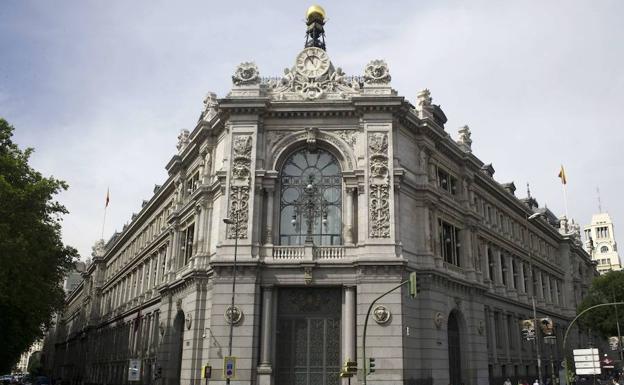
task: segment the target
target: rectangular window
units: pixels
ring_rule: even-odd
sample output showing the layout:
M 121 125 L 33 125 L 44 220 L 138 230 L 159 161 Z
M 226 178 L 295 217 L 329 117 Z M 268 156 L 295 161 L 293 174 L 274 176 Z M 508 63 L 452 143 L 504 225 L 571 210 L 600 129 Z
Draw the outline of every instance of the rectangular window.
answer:
M 494 315 L 495 326 L 496 338 L 496 347 L 499 348 L 503 348 L 502 344 L 504 328 L 502 327 L 500 318 L 501 314 L 499 312 L 495 312 Z
M 500 253 L 500 260 L 502 275 L 502 283 L 505 287 L 507 284 L 507 270 L 508 268 L 506 258 L 503 253 Z
M 451 175 L 443 169 L 438 168 L 437 174 L 438 178 L 438 183 L 439 187 L 445 190 L 453 195 L 457 194 L 458 187 L 458 183 L 457 178 Z
M 184 232 L 183 236 L 184 242 L 182 248 L 184 255 L 184 265 L 186 265 L 192 256 L 193 250 L 194 225 L 195 224 L 190 224 Z
M 461 245 L 459 241 L 459 229 L 450 224 L 439 219 L 439 228 L 441 251 L 442 255 L 441 255 L 445 262 L 458 266 L 460 266 L 460 249 Z
M 186 183 L 186 187 L 188 195 L 191 195 L 199 186 L 199 172 L 196 172 L 192 177 L 188 179 Z

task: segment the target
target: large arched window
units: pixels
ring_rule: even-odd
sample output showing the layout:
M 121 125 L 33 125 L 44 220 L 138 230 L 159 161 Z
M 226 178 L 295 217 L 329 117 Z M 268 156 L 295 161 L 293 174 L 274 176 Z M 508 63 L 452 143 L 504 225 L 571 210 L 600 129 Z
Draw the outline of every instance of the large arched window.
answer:
M 336 158 L 328 152 L 321 149 L 313 150 L 303 149 L 294 153 L 287 159 L 282 168 L 280 178 L 280 245 L 300 245 L 310 241 L 317 245 L 337 245 L 342 244 L 342 222 L 341 218 L 342 198 L 342 179 L 340 166 Z

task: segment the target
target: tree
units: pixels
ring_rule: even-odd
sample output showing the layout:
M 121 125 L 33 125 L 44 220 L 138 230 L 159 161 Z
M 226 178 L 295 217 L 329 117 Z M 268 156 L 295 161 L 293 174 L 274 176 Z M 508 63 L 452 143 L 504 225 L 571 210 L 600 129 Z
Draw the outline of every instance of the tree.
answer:
M 611 271 L 594 279 L 590 288 L 589 293 L 583 300 L 579 306 L 578 313 L 594 305 L 612 302 L 624 302 L 624 271 Z M 590 328 L 597 331 L 605 337 L 613 336 L 617 336 L 617 328 L 615 311 L 615 307 L 611 306 L 604 306 L 592 310 L 586 313 L 581 319 L 581 325 L 586 328 Z M 618 313 L 619 317 L 624 317 L 624 310 L 624 306 L 618 306 Z M 621 332 L 624 333 L 624 318 L 622 318 L 620 325 L 622 329 Z
M 50 325 L 52 313 L 61 309 L 64 303 L 64 294 L 61 283 L 78 254 L 75 249 L 62 244 L 60 223 L 63 215 L 68 213 L 65 207 L 53 199 L 56 194 L 68 188 L 66 183 L 52 177 L 44 177 L 28 165 L 33 149 L 29 148 L 22 150 L 11 140 L 14 129 L 6 120 L 0 118 L 0 373 L 7 372 L 36 339 L 41 338 L 46 327 Z

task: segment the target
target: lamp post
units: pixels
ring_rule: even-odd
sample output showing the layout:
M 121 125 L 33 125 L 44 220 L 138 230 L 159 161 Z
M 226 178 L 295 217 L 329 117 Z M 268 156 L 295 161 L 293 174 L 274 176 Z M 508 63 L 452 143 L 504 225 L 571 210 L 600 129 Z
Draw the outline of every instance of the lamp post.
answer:
M 531 291 L 532 295 L 532 307 L 533 317 L 535 332 L 535 337 L 534 341 L 536 348 L 536 355 L 538 371 L 538 380 L 540 385 L 542 384 L 541 356 L 540 351 L 539 329 L 537 321 L 536 309 L 535 300 L 535 280 L 533 266 L 532 262 L 533 260 L 532 251 L 529 251 L 529 266 L 531 274 L 531 283 L 532 287 Z M 543 216 L 543 213 L 534 213 L 527 218 L 529 222 L 531 222 L 540 217 Z
M 295 226 L 297 223 L 297 216 L 300 215 L 305 218 L 307 228 L 306 233 L 305 244 L 309 245 L 313 244 L 313 231 L 318 217 L 322 217 L 322 225 L 325 226 L 327 222 L 327 205 L 326 200 L 322 198 L 319 187 L 314 184 L 314 175 L 309 175 L 308 180 L 308 184 L 304 187 L 302 196 L 296 201 L 295 210 L 291 223 Z
M 223 221 L 225 224 L 234 226 L 235 241 L 234 246 L 233 275 L 232 284 L 232 288 L 231 305 L 229 311 L 229 318 L 230 328 L 229 333 L 228 352 L 228 356 L 231 357 L 232 355 L 233 332 L 234 322 L 234 317 L 235 295 L 236 285 L 237 263 L 237 253 L 239 233 L 239 212 L 238 208 L 235 212 L 235 219 L 233 220 L 230 218 L 224 218 Z M 226 378 L 226 384 L 230 384 L 230 378 Z

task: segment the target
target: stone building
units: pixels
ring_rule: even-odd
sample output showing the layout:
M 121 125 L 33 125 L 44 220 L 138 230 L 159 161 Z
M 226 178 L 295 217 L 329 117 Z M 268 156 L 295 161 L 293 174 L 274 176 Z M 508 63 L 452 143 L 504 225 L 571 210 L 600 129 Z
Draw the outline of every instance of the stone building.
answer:
M 494 168 L 472 154 L 470 128 L 462 127 L 455 141 L 445 128 L 446 117 L 427 89 L 419 93 L 413 105 L 392 88 L 389 67 L 382 59 L 369 61 L 362 76 L 348 76 L 332 62 L 320 41 L 323 19 L 309 20 L 307 47 L 295 55 L 293 67 L 277 78 L 262 78 L 255 63 L 245 62 L 236 67 L 231 92 L 221 99 L 209 92 L 196 127 L 179 135 L 177 151 L 166 166 L 169 175 L 123 231 L 96 245 L 83 283 L 68 297 L 67 308 L 48 335 L 47 362 L 53 375 L 73 383 L 127 384 L 130 361 L 139 359 L 141 384 L 201 384 L 201 367 L 211 365 L 211 383 L 223 383 L 223 361 L 230 349 L 237 360 L 234 384 L 348 384 L 337 376 L 346 359 L 358 360 L 359 373 L 351 384 L 362 382 L 362 333 L 369 303 L 417 271 L 419 295 L 413 300 L 404 287 L 379 300 L 369 323 L 366 353 L 376 359 L 376 372 L 367 377 L 370 384 L 485 384 L 536 376 L 535 344 L 521 341 L 519 321 L 532 317 L 531 299 L 535 296 L 538 317 L 552 317 L 560 335 L 596 272 L 577 235 L 560 234 L 559 223 L 544 215 L 527 220 L 538 209 L 534 199 L 517 199 L 513 183 L 501 184 L 494 179 Z M 560 346 L 541 346 L 545 375 L 561 360 Z
M 608 213 L 603 212 L 598 214 L 593 215 L 590 225 L 584 226 L 585 238 L 585 248 L 597 265 L 597 269 L 601 275 L 609 271 L 617 271 L 622 270 L 621 262 L 617 247 L 617 243 L 615 237 L 614 225 Z

